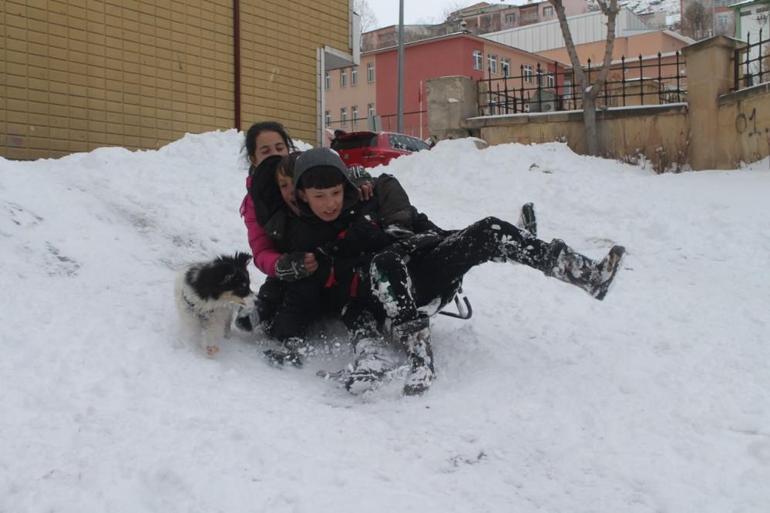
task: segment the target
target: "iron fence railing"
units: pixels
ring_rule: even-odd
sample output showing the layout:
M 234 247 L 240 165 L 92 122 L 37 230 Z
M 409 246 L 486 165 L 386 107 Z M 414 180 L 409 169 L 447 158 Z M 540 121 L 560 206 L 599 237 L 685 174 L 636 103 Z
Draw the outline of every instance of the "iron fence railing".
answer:
M 747 42 L 746 46 L 739 48 L 734 51 L 733 65 L 734 65 L 734 84 L 733 91 L 748 88 L 770 80 L 770 38 L 763 40 L 763 32 L 760 28 L 757 41 L 752 43 L 751 33 L 747 33 Z
M 520 66 L 521 74 L 517 76 L 505 76 L 501 78 L 488 78 L 479 80 L 479 115 L 491 115 L 572 110 L 582 109 L 582 95 L 575 92 L 576 82 L 574 70 L 562 71 L 545 70 L 538 64 L 535 68 Z M 684 58 L 679 51 L 665 55 L 658 53 L 656 57 L 645 58 L 640 55 L 637 59 L 627 60 L 623 56 L 618 63 L 611 66 L 603 90 L 596 98 L 597 107 L 610 107 L 672 103 L 686 101 L 686 68 Z M 584 71 L 590 84 L 601 68 L 592 67 L 590 58 Z

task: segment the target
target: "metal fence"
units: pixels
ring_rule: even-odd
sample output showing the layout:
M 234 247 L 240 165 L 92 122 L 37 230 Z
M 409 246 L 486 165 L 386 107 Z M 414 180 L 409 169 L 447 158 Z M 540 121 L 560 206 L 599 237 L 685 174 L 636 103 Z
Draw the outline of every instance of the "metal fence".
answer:
M 539 64 L 535 68 L 520 66 L 520 76 L 509 76 L 495 79 L 489 78 L 479 80 L 479 115 L 491 115 L 572 110 L 582 109 L 582 95 L 575 92 L 576 80 L 574 70 L 559 72 L 543 70 Z M 610 67 L 603 90 L 596 98 L 597 107 L 611 107 L 673 103 L 686 101 L 686 68 L 684 58 L 679 51 L 664 56 L 659 52 L 656 57 L 644 59 L 641 55 L 636 59 L 621 58 L 619 62 Z M 584 69 L 590 84 L 601 68 L 592 67 L 590 58 Z
M 751 33 L 747 33 L 747 42 L 746 46 L 735 50 L 733 62 L 734 66 L 734 84 L 733 91 L 748 88 L 770 80 L 770 52 L 768 46 L 770 43 L 770 38 L 763 40 L 763 32 L 760 28 L 757 41 L 752 42 L 751 37 Z

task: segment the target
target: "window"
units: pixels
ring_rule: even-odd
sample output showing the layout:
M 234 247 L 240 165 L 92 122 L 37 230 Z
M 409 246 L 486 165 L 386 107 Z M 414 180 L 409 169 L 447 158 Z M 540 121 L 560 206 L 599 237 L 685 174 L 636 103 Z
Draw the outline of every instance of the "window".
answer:
M 374 63 L 368 63 L 367 66 L 367 82 L 372 84 L 375 80 L 375 70 Z
M 331 125 L 331 116 L 330 111 L 326 110 L 324 114 L 325 121 L 324 122 L 327 127 Z
M 389 140 L 390 146 L 395 149 L 415 152 L 416 151 L 420 151 L 425 149 L 429 149 L 429 145 L 417 138 L 401 134 L 389 134 Z
M 478 50 L 474 50 L 473 53 L 473 69 L 476 70 L 482 70 L 482 52 Z
M 342 107 L 340 110 L 340 120 L 341 124 L 344 124 L 347 120 L 347 109 L 346 107 Z
M 553 7 L 551 6 L 545 6 L 543 9 L 543 17 L 546 18 L 552 17 L 554 13 Z
M 347 86 L 347 70 L 340 70 L 340 87 L 343 88 Z
M 326 90 L 330 90 L 331 88 L 331 82 L 330 73 L 327 71 L 325 74 L 325 88 Z
M 510 59 L 501 59 L 501 71 L 504 77 L 510 77 Z
M 369 103 L 367 107 L 367 116 L 371 118 L 373 118 L 375 115 L 375 104 L 373 103 Z
M 545 77 L 546 78 L 545 83 L 545 87 L 550 88 L 554 88 L 555 86 L 555 77 L 553 73 L 547 73 Z
M 508 25 L 514 25 L 516 22 L 516 14 L 514 13 L 509 13 L 505 15 L 505 24 Z
M 358 81 L 357 76 L 358 72 L 357 67 L 353 67 L 351 70 L 351 86 L 356 86 Z
M 355 105 L 351 107 L 352 118 L 354 128 L 357 124 L 358 116 L 358 107 L 359 106 Z
M 531 83 L 533 80 L 533 69 L 531 64 L 525 64 L 522 69 L 523 69 L 523 73 L 524 80 Z
M 488 68 L 490 73 L 492 74 L 496 74 L 497 72 L 497 56 L 495 55 L 490 55 L 492 54 L 488 55 Z

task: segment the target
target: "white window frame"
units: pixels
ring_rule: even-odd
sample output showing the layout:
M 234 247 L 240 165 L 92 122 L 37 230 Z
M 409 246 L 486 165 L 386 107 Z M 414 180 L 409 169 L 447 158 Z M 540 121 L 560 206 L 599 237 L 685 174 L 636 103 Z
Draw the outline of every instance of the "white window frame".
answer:
M 375 72 L 375 68 L 374 63 L 370 62 L 368 63 L 367 64 L 367 82 L 370 83 L 374 83 L 376 78 Z
M 340 88 L 345 88 L 347 85 L 347 78 L 348 74 L 347 73 L 347 69 L 341 69 L 340 72 Z
M 544 6 L 543 9 L 543 17 L 552 17 L 554 14 L 554 10 L 553 6 Z
M 367 107 L 367 116 L 370 117 L 374 117 L 376 114 L 375 104 L 373 103 L 369 103 Z
M 341 107 L 340 110 L 340 121 L 341 125 L 347 122 L 347 108 L 345 107 Z
M 524 64 L 522 70 L 522 75 L 524 80 L 529 83 L 532 83 L 533 81 L 534 76 L 533 67 L 531 64 Z
M 330 73 L 331 72 L 327 71 L 325 73 L 325 90 L 327 91 L 331 89 L 331 80 Z
M 351 113 L 353 125 L 354 127 L 357 126 L 358 118 L 358 106 L 354 104 L 351 108 Z
M 358 71 L 357 66 L 355 66 L 351 68 L 351 87 L 356 86 L 358 82 Z
M 331 126 L 331 122 L 332 122 L 331 118 L 331 114 L 330 111 L 326 110 L 324 114 L 325 118 L 325 126 Z
M 488 54 L 488 69 L 491 75 L 492 74 L 497 74 L 497 56 L 498 55 Z
M 502 73 L 504 77 L 510 77 L 510 59 L 505 58 L 501 58 L 501 73 Z
M 473 69 L 476 70 L 482 70 L 483 72 L 483 52 L 480 50 L 474 50 L 472 56 L 473 54 Z

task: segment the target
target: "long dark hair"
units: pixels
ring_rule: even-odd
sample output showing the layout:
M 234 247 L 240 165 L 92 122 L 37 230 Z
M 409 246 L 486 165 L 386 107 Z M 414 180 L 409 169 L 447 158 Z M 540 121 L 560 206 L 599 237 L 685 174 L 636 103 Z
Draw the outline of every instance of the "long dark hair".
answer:
M 281 136 L 289 151 L 295 150 L 295 146 L 284 126 L 280 123 L 276 121 L 261 121 L 253 124 L 247 131 L 245 137 L 245 146 L 248 158 L 251 163 L 255 160 L 256 149 L 256 138 L 263 132 L 276 132 Z

